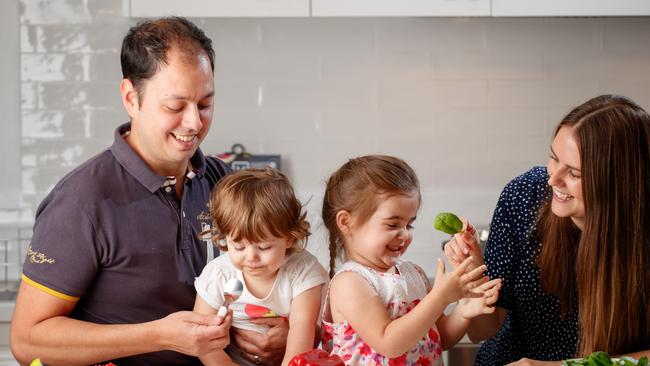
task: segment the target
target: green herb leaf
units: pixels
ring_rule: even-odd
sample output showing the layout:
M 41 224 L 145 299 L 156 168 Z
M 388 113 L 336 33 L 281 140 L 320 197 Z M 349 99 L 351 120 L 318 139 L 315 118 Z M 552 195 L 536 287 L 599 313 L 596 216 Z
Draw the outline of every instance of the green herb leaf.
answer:
M 446 233 L 452 235 L 462 232 L 463 224 L 462 222 L 455 214 L 447 212 L 441 212 L 435 217 L 434 224 L 434 228 L 438 230 Z
M 617 365 L 630 366 L 648 366 L 648 361 L 647 357 L 643 357 L 638 361 L 634 360 L 633 358 L 625 356 L 619 359 L 612 360 L 608 354 L 604 352 L 597 351 L 585 358 L 579 359 L 575 359 L 567 360 L 563 361 L 563 366 L 613 366 Z
M 587 358 L 591 360 L 593 365 L 598 366 L 612 366 L 613 364 L 612 360 L 611 359 L 607 353 L 600 351 L 598 351 L 593 353 Z

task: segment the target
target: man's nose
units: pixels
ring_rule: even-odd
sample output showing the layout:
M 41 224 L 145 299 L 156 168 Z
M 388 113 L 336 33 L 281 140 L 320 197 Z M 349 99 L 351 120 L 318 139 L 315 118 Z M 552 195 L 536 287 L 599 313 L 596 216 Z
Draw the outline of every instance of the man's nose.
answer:
M 201 131 L 202 124 L 200 116 L 200 112 L 197 105 L 193 105 L 186 108 L 186 113 L 184 113 L 182 122 L 183 126 L 195 132 Z

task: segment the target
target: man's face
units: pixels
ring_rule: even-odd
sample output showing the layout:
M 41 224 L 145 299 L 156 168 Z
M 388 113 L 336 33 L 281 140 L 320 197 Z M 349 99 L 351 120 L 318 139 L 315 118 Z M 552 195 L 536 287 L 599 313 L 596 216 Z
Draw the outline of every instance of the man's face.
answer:
M 161 67 L 153 77 L 143 83 L 143 92 L 139 96 L 128 80 L 123 81 L 122 89 L 123 99 L 132 122 L 131 133 L 126 140 L 148 165 L 159 175 L 183 175 L 189 160 L 207 134 L 210 127 L 213 113 L 214 79 L 208 56 L 203 52 L 193 55 L 180 52 L 177 47 L 172 47 L 168 54 L 168 64 Z

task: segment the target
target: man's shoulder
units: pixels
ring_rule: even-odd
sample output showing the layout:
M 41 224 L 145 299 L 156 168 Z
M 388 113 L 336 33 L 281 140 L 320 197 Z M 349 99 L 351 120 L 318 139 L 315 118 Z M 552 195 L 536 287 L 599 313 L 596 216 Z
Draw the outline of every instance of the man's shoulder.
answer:
M 92 188 L 98 183 L 104 182 L 108 176 L 113 176 L 119 164 L 109 149 L 104 150 L 87 160 L 64 176 L 55 186 L 55 189 L 62 190 L 68 190 L 73 192 L 77 192 L 85 187 Z
M 122 190 L 128 190 L 128 187 L 124 187 L 125 181 L 129 175 L 121 166 L 109 149 L 105 149 L 96 155 L 86 161 L 65 175 L 52 189 L 44 201 L 45 203 L 54 199 L 57 197 L 64 200 L 74 200 L 78 205 L 91 204 L 97 200 L 101 200 L 118 186 L 123 187 Z
M 211 186 L 213 186 L 222 178 L 226 175 L 231 172 L 231 168 L 225 163 L 221 160 L 215 157 L 206 155 L 205 157 L 206 169 L 205 176 L 209 181 Z

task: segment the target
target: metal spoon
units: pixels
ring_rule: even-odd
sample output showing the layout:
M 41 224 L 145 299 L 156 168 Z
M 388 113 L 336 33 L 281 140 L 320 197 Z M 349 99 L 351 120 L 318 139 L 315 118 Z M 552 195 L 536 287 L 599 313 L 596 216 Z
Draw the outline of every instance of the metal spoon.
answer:
M 227 313 L 229 305 L 240 297 L 243 291 L 243 284 L 239 279 L 233 278 L 228 281 L 225 285 L 224 292 L 224 303 L 219 309 L 217 313 L 217 317 L 224 317 Z

